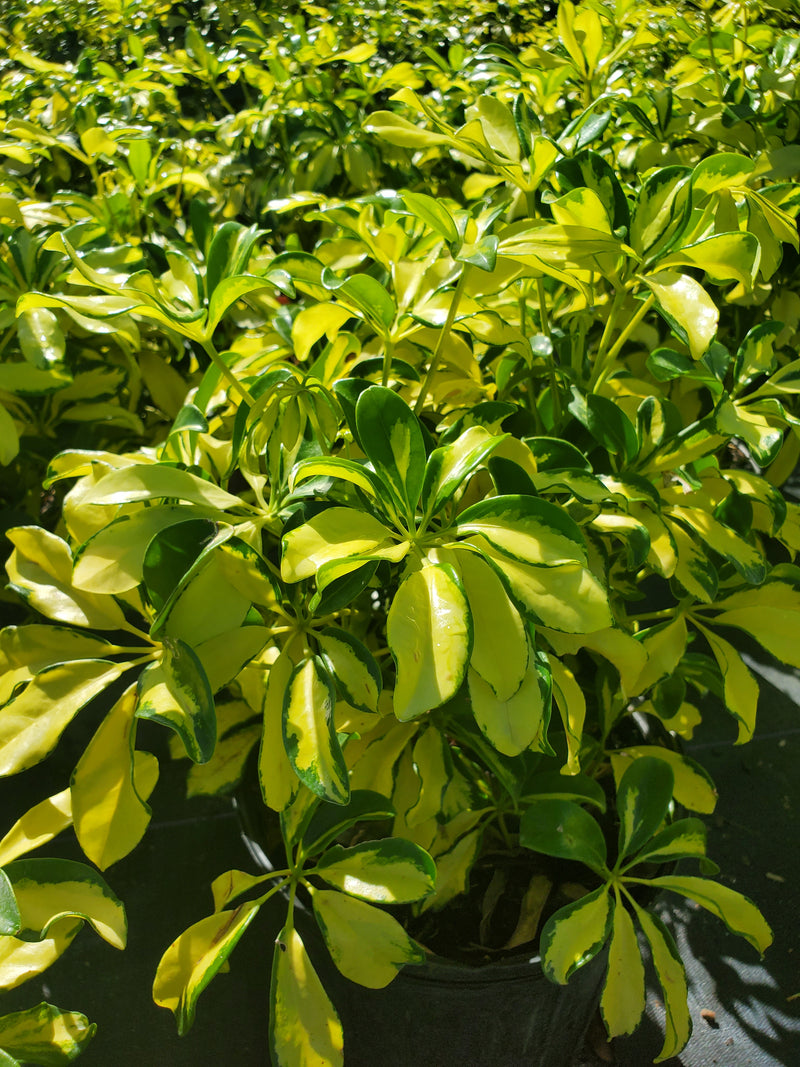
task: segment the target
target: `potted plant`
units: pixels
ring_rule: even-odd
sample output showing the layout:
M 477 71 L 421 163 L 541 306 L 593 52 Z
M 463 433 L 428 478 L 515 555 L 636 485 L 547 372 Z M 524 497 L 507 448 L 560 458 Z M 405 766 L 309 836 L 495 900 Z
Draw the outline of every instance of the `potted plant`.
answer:
M 172 238 L 162 269 L 107 270 L 78 230 L 49 239 L 71 265 L 61 287 L 22 296 L 16 311 L 79 315 L 85 321 L 151 324 L 202 368 L 163 441 L 128 453 L 72 448 L 51 459 L 46 486 L 68 485 L 58 534 L 30 524 L 10 529 L 9 585 L 43 621 L 6 629 L 1 640 L 8 687 L 0 719 L 0 774 L 16 774 L 46 757 L 82 706 L 115 686 L 113 704 L 75 766 L 66 807 L 52 796 L 27 815 L 40 845 L 71 824 L 88 859 L 103 872 L 145 835 L 158 760 L 136 747 L 137 723 L 148 719 L 171 730 L 194 792 L 230 790 L 255 768 L 261 804 L 274 814 L 283 860 L 268 870 L 219 872 L 212 911 L 165 950 L 153 994 L 188 1029 L 199 997 L 268 898 L 284 893 L 288 919 L 275 944 L 270 1015 L 275 1064 L 341 1063 L 348 1036 L 309 958 L 298 914 L 305 907 L 343 976 L 373 989 L 442 948 L 447 911 L 474 912 L 480 959 L 536 941 L 544 975 L 559 984 L 594 961 L 608 1033 L 631 1033 L 644 1010 L 644 973 L 637 926 L 648 946 L 668 1011 L 662 1060 L 678 1053 L 690 1036 L 684 971 L 669 931 L 642 906 L 642 890 L 668 890 L 696 901 L 763 952 L 772 935 L 754 904 L 714 879 L 702 821 L 717 799 L 710 777 L 674 743 L 698 725 L 706 692 L 721 694 L 744 744 L 754 732 L 758 686 L 730 639 L 740 629 L 785 663 L 800 666 L 791 633 L 800 612 L 797 509 L 778 490 L 797 458 L 795 322 L 779 319 L 783 247 L 796 246 L 797 187 L 769 177 L 781 164 L 766 134 L 750 151 L 709 152 L 702 135 L 640 174 L 623 160 L 653 159 L 670 138 L 667 112 L 606 94 L 601 55 L 613 52 L 597 12 L 562 3 L 557 21 L 582 97 L 576 114 L 558 136 L 515 85 L 530 67 L 495 51 L 496 91 L 474 96 L 461 123 L 409 88 L 395 94 L 395 110 L 373 112 L 365 128 L 416 175 L 452 154 L 466 174 L 462 199 L 405 188 L 338 200 L 303 192 L 271 205 L 276 219 L 301 210 L 314 238 L 309 247 L 271 248 L 262 231 L 194 209 L 185 239 Z M 110 898 L 90 868 L 71 875 L 83 916 L 103 930 Z M 22 882 L 48 880 L 9 864 L 10 901 Z M 607 151 L 601 139 L 615 116 L 624 134 Z M 675 873 L 676 860 L 698 862 L 700 874 Z M 46 923 L 62 915 L 48 890 Z

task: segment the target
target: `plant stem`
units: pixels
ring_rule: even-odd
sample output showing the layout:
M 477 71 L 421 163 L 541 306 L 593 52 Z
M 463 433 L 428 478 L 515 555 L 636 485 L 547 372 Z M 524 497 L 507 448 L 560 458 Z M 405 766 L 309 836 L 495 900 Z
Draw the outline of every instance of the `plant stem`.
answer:
M 624 345 L 652 307 L 655 302 L 655 295 L 651 293 L 641 304 L 638 310 L 624 329 L 611 349 L 608 354 L 608 362 L 611 362 L 619 353 Z
M 470 264 L 464 264 L 453 295 L 445 323 L 441 331 L 426 375 L 417 398 L 414 409 L 416 415 L 421 412 L 435 372 L 440 361 L 445 341 L 448 337 L 455 319 L 459 303 L 463 294 L 465 282 L 470 268 Z
M 706 36 L 709 49 L 711 66 L 714 72 L 717 94 L 720 104 L 723 102 L 723 92 L 721 75 L 715 53 L 713 41 L 713 33 L 710 16 L 708 12 L 704 10 L 704 23 Z
M 615 343 L 604 356 L 599 350 L 592 383 L 592 390 L 596 391 L 605 379 L 614 360 L 624 345 L 652 307 L 655 302 L 655 295 L 651 293 L 642 303 L 639 308 L 619 335 Z M 601 351 L 604 343 L 601 340 Z M 605 332 L 603 340 L 607 340 Z M 612 316 L 615 311 L 612 307 Z
M 540 277 L 536 279 L 537 287 L 537 293 L 539 302 L 540 324 L 542 332 L 549 337 L 550 335 L 550 327 L 545 288 L 543 278 Z
M 392 337 L 387 334 L 384 340 L 384 348 L 382 374 L 381 385 L 387 388 L 389 380 L 393 355 L 393 350 L 394 346 Z
M 246 389 L 238 380 L 217 351 L 211 340 L 202 341 L 202 346 L 212 362 L 217 368 L 230 387 L 232 391 L 236 393 L 248 407 L 252 407 L 253 401 Z

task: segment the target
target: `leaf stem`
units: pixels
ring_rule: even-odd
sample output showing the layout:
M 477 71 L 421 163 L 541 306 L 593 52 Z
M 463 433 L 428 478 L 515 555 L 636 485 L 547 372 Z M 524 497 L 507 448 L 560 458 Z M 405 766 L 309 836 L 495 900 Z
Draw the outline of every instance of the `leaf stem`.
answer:
M 383 387 L 388 387 L 388 385 L 393 357 L 394 344 L 391 335 L 387 334 L 384 339 L 384 347 L 382 373 L 381 383 Z
M 229 385 L 232 391 L 238 395 L 248 408 L 252 407 L 253 401 L 250 395 L 223 360 L 210 339 L 202 342 L 202 346 L 212 362 Z
M 596 391 L 605 379 L 614 360 L 630 337 L 652 307 L 655 302 L 655 295 L 651 293 L 642 303 L 618 337 L 614 344 L 603 357 L 599 352 L 592 383 L 592 391 Z
M 420 389 L 414 408 L 415 413 L 419 414 L 423 407 L 432 382 L 433 376 L 438 366 L 442 353 L 445 341 L 449 336 L 458 308 L 464 290 L 465 282 L 469 272 L 470 264 L 464 264 L 463 268 L 452 297 L 446 320 L 438 338 L 427 373 Z
M 550 335 L 550 327 L 545 288 L 543 277 L 536 278 L 538 299 L 539 301 L 540 323 L 542 332 L 549 337 Z

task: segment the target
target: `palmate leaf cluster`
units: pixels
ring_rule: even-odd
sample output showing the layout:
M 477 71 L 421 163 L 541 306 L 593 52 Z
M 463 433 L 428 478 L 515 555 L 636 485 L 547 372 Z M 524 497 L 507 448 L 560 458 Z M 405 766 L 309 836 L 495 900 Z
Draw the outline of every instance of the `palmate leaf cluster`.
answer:
M 753 903 L 709 876 L 703 821 L 717 801 L 713 782 L 673 741 L 693 734 L 709 691 L 723 697 L 740 744 L 754 733 L 759 686 L 733 643 L 740 630 L 785 663 L 800 667 L 793 634 L 800 615 L 800 510 L 780 490 L 800 457 L 798 235 L 800 200 L 800 36 L 786 4 L 560 4 L 552 22 L 525 20 L 531 5 L 309 5 L 269 13 L 260 6 L 101 3 L 68 10 L 69 38 L 45 47 L 34 23 L 9 14 L 0 80 L 0 480 L 9 552 L 4 606 L 17 622 L 0 633 L 0 774 L 13 775 L 46 760 L 73 719 L 94 699 L 111 706 L 66 783 L 23 816 L 0 841 L 0 984 L 6 989 L 47 968 L 87 922 L 112 945 L 125 944 L 124 910 L 102 875 L 145 836 L 159 760 L 136 743 L 141 719 L 169 729 L 175 755 L 189 758 L 189 793 L 232 791 L 254 759 L 263 800 L 279 819 L 287 865 L 269 873 L 223 872 L 214 884 L 214 913 L 178 937 L 160 963 L 153 995 L 188 1030 L 200 995 L 269 897 L 286 892 L 288 917 L 275 949 L 270 1020 L 275 1064 L 341 1063 L 347 1036 L 307 956 L 295 905 L 304 899 L 340 971 L 363 986 L 380 987 L 426 954 L 387 905 L 430 918 L 465 891 L 484 856 L 537 855 L 583 864 L 583 894 L 540 924 L 545 972 L 559 982 L 609 946 L 602 1009 L 610 1034 L 630 1033 L 645 1007 L 637 924 L 647 940 L 668 1009 L 663 1059 L 676 1054 L 690 1036 L 683 968 L 669 932 L 640 905 L 640 887 L 669 888 L 708 909 L 762 952 L 772 935 Z M 68 1063 L 93 1032 L 84 1018 L 45 1005 L 0 1022 L 0 1051 L 11 1062 Z M 27 852 L 73 830 L 88 864 L 29 858 Z M 700 877 L 653 865 L 699 860 Z

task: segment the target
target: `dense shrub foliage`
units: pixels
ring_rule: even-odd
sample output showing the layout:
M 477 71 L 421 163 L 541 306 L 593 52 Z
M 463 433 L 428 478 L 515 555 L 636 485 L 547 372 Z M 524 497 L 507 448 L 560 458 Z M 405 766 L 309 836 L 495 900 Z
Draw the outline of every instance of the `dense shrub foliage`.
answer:
M 671 889 L 706 907 L 762 952 L 772 935 L 753 904 L 712 877 L 702 820 L 717 800 L 712 781 L 673 741 L 696 730 L 708 692 L 723 696 L 741 744 L 754 732 L 759 687 L 730 639 L 743 630 L 784 662 L 800 667 L 793 629 L 800 619 L 800 509 L 779 491 L 800 457 L 800 286 L 797 219 L 800 195 L 800 31 L 790 3 L 498 3 L 250 4 L 4 2 L 0 90 L 0 489 L 9 582 L 1 607 L 13 623 L 0 634 L 0 775 L 14 775 L 46 759 L 81 708 L 126 680 L 67 783 L 22 817 L 0 842 L 0 985 L 8 988 L 47 968 L 87 921 L 114 946 L 125 945 L 125 911 L 101 873 L 135 848 L 147 829 L 159 760 L 135 746 L 137 722 L 150 719 L 172 731 L 174 755 L 190 759 L 189 793 L 231 791 L 255 753 L 263 803 L 279 816 L 288 866 L 270 874 L 223 873 L 213 886 L 215 910 L 166 950 L 153 993 L 187 1030 L 199 996 L 268 897 L 284 889 L 289 911 L 273 963 L 271 1038 L 275 1064 L 342 1063 L 343 1035 L 293 922 L 297 895 L 305 893 L 336 964 L 351 980 L 377 988 L 426 954 L 409 933 L 434 929 L 440 910 L 475 890 L 479 869 L 525 854 L 532 867 L 517 930 L 539 935 L 546 973 L 559 983 L 609 945 L 602 1011 L 611 1035 L 632 1032 L 644 1009 L 644 978 L 634 920 L 647 940 L 668 1009 L 663 1059 L 678 1053 L 690 1036 L 683 969 L 668 931 L 641 907 L 637 886 Z M 0 1021 L 0 1047 L 11 1061 L 68 1062 L 93 1033 L 88 1021 L 45 1005 Z M 88 864 L 33 858 L 26 854 L 72 827 Z M 570 899 L 550 859 L 583 863 L 582 895 Z M 700 861 L 698 876 L 652 871 L 678 859 Z M 406 926 L 376 904 L 408 904 Z

